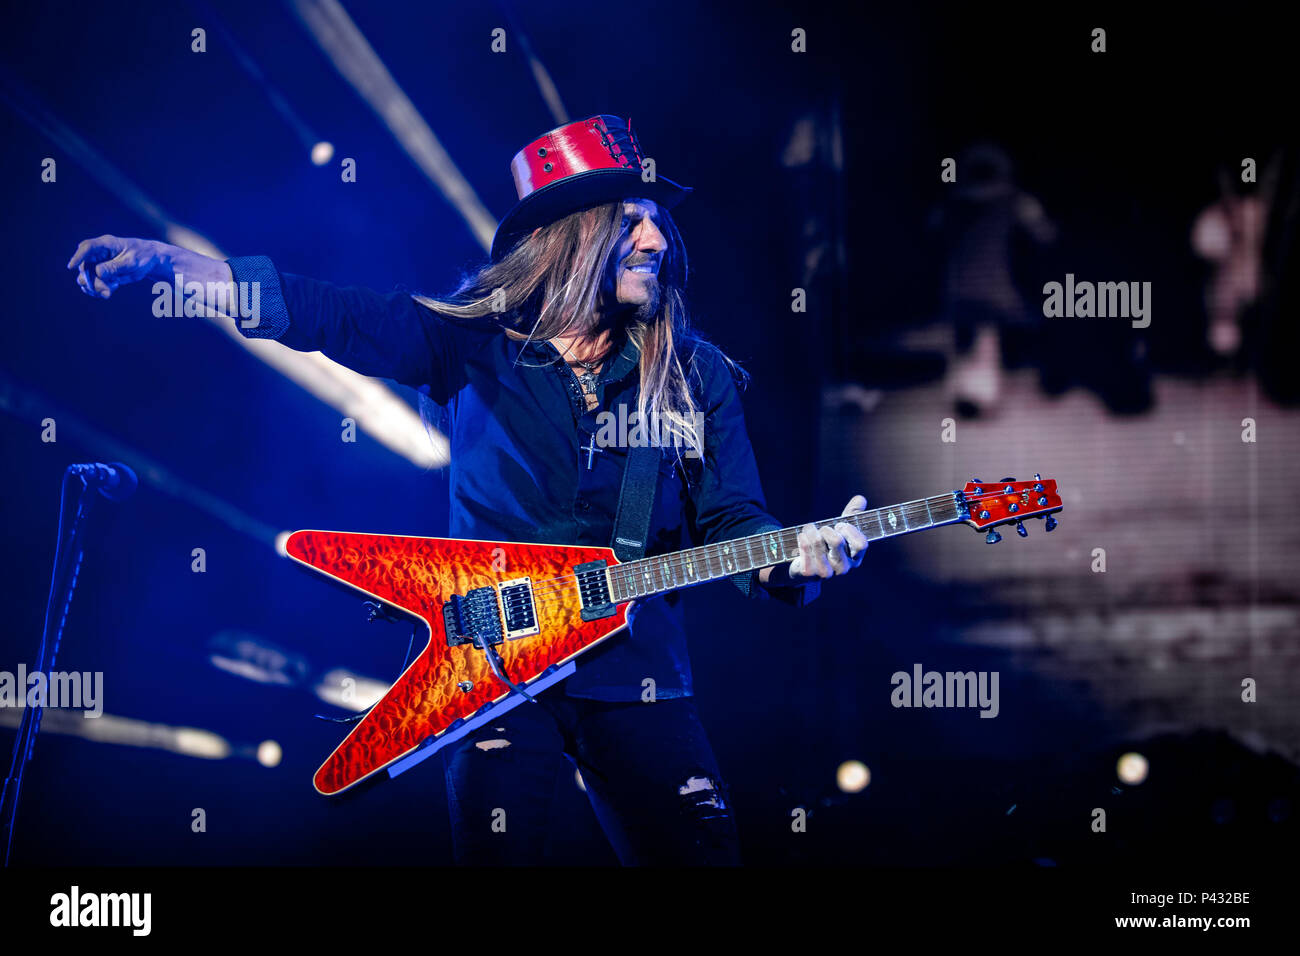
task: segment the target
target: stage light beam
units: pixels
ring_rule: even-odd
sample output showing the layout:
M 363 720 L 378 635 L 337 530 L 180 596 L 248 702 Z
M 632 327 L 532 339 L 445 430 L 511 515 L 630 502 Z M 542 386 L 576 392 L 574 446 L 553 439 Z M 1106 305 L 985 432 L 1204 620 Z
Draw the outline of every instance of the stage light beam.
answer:
M 361 429 L 393 451 L 424 469 L 440 468 L 449 463 L 449 443 L 441 433 L 425 427 L 418 413 L 381 381 L 356 373 L 326 358 L 320 352 L 304 353 L 291 350 L 269 339 L 251 339 L 243 336 L 229 317 L 220 317 L 210 310 L 207 318 L 238 345 L 347 417 L 353 418 Z M 168 242 L 219 260 L 229 258 L 211 240 L 178 222 L 53 113 L 15 77 L 0 66 L 0 92 L 18 114 L 55 143 L 128 208 L 162 232 Z M 488 228 L 486 241 L 490 247 L 492 230 Z M 317 142 L 313 136 L 306 143 Z
M 316 696 L 325 702 L 341 708 L 360 712 L 367 710 L 379 701 L 392 686 L 388 683 L 359 675 L 342 668 L 337 668 L 325 674 L 316 685 L 315 690 Z
M 291 0 L 291 5 L 306 30 L 337 70 L 353 87 L 421 171 L 442 193 L 464 220 L 469 230 L 485 250 L 490 249 L 497 222 L 485 207 L 468 180 L 459 170 L 435 134 L 338 0 Z

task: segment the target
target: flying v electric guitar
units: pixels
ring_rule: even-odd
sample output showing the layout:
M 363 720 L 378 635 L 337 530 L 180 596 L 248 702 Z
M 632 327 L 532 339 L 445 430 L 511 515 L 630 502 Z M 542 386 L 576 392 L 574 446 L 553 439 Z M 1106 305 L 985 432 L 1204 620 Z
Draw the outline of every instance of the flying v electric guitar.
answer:
M 395 609 L 415 616 L 429 628 L 428 644 L 315 773 L 314 786 L 323 795 L 338 795 L 377 775 L 395 776 L 525 699 L 512 688 L 535 694 L 575 671 L 574 658 L 626 628 L 629 603 L 635 600 L 790 561 L 798 554 L 796 527 L 620 563 L 610 548 L 517 543 L 302 530 L 289 534 L 282 547 L 291 558 Z M 1010 523 L 1024 537 L 1023 518 L 1043 517 L 1050 532 L 1063 505 L 1054 480 L 970 482 L 958 491 L 817 522 L 818 527 L 848 521 L 871 541 L 961 522 L 986 531 L 990 544 L 1002 538 L 993 527 Z

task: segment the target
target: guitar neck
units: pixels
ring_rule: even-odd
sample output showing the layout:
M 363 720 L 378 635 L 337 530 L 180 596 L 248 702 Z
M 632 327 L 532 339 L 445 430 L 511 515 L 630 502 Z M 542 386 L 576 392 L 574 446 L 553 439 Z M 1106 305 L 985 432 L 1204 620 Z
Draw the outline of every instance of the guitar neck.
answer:
M 789 562 L 797 556 L 800 526 L 771 531 L 666 554 L 625 562 L 608 569 L 610 592 L 615 604 L 675 590 L 753 570 Z M 813 522 L 819 528 L 848 522 L 871 541 L 920 531 L 966 520 L 967 512 L 960 492 L 946 494 L 869 510 L 845 517 L 835 517 Z

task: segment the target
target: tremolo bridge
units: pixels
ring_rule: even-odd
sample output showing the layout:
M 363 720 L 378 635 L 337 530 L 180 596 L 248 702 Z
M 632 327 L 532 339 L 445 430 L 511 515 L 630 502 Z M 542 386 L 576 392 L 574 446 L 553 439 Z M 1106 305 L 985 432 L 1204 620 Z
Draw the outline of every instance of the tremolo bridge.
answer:
M 452 595 L 442 608 L 448 646 L 456 646 L 469 643 L 479 647 L 537 634 L 540 630 L 530 577 L 502 581 L 499 585 L 474 588 L 461 595 Z

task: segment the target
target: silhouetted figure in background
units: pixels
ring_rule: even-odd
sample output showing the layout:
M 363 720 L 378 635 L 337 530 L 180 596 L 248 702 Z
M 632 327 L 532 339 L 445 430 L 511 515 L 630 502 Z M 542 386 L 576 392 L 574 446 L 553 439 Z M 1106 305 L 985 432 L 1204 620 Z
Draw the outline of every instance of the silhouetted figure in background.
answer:
M 1300 150 L 1290 146 L 1280 151 L 1270 165 L 1271 203 L 1263 251 L 1263 277 L 1258 315 L 1258 330 L 1252 346 L 1251 335 L 1247 335 L 1247 347 L 1254 357 L 1263 391 L 1273 401 L 1286 405 L 1300 404 L 1300 377 L 1295 370 L 1295 357 L 1300 348 L 1300 326 L 1297 322 L 1300 303 L 1297 297 L 1298 284 L 1295 277 L 1300 274 L 1300 169 Z
M 1201 211 L 1193 224 L 1191 242 L 1196 253 L 1211 263 L 1213 270 L 1205 289 L 1205 305 L 1208 322 L 1207 341 L 1213 352 L 1225 358 L 1236 358 L 1243 348 L 1243 324 L 1247 313 L 1260 298 L 1265 232 L 1268 222 L 1272 188 L 1271 177 L 1266 173 L 1256 194 L 1236 195 L 1226 175 L 1221 172 L 1222 197 Z
M 1001 367 L 1008 336 L 1022 338 L 1042 317 L 1034 307 L 1027 307 L 1012 277 L 1012 242 L 1020 232 L 1037 245 L 1054 243 L 1057 231 L 1038 200 L 1015 185 L 1010 157 L 997 145 L 982 143 L 964 149 L 957 157 L 957 182 L 949 187 L 949 197 L 932 212 L 929 226 L 941 232 L 946 253 L 941 294 L 941 315 L 954 326 L 954 350 L 945 384 L 959 414 L 970 418 L 995 411 L 1001 394 Z

